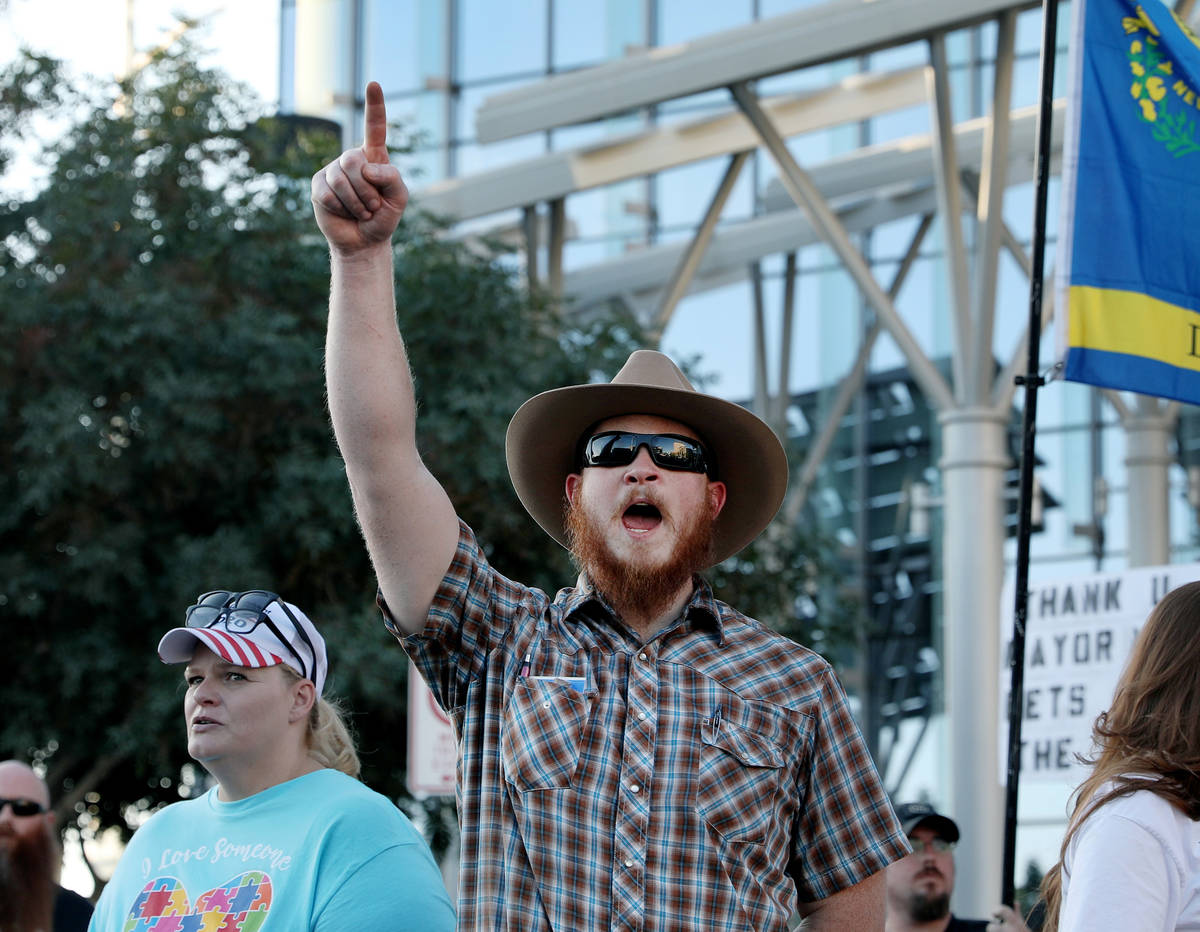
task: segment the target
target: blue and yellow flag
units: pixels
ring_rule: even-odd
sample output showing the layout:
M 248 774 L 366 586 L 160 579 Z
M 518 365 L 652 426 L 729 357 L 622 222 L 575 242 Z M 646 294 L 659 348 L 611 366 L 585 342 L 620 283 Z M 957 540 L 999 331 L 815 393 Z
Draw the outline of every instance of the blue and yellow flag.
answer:
M 1067 379 L 1200 404 L 1200 43 L 1161 0 L 1076 0 L 1072 44 L 1072 91 L 1063 161 L 1063 222 L 1058 264 L 1059 308 L 1066 310 L 1058 336 Z

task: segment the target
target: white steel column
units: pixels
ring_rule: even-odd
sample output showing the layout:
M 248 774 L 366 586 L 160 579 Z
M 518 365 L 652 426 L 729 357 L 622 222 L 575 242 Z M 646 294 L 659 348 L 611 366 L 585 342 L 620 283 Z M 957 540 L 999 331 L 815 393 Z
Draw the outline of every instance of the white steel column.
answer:
M 892 301 L 876 281 L 868 264 L 853 244 L 844 226 L 830 207 L 808 173 L 800 167 L 752 90 L 746 84 L 735 84 L 728 89 L 780 169 L 780 180 L 798 206 L 802 208 L 821 237 L 835 252 L 901 350 L 913 376 L 931 405 L 938 410 L 950 409 L 954 404 L 953 392 L 904 322 Z
M 997 44 L 991 113 L 985 131 L 981 177 L 975 206 L 978 228 L 982 239 L 977 260 L 972 309 L 975 326 L 968 369 L 977 383 L 968 398 L 985 399 L 990 393 L 994 366 L 993 346 L 996 293 L 1000 252 L 1006 230 L 1003 207 L 1009 150 L 1011 94 L 1016 23 L 1016 11 L 1007 11 L 997 20 Z
M 321 117 L 335 121 L 341 126 L 344 146 L 360 145 L 362 129 L 360 121 L 356 119 L 354 104 L 356 91 L 353 69 L 353 5 L 325 0 L 298 0 L 295 7 L 295 31 L 296 63 L 294 79 L 295 111 L 300 114 Z
M 771 424 L 782 441 L 786 442 L 788 431 L 787 417 L 791 399 L 790 386 L 791 357 L 792 353 L 796 296 L 797 256 L 795 251 L 787 251 L 785 259 L 785 264 L 782 303 L 782 316 L 778 362 L 777 388 L 773 403 Z
M 554 296 L 561 298 L 563 293 L 563 263 L 566 233 L 565 197 L 557 197 L 548 202 L 549 224 L 549 233 L 547 249 L 547 287 Z
M 798 519 L 810 488 L 831 447 L 841 422 L 858 392 L 862 389 L 874 344 L 882 330 L 882 325 L 877 316 L 864 336 L 854 363 L 840 384 L 834 401 L 824 418 L 824 423 L 810 446 L 798 480 L 794 480 L 789 488 L 784 507 L 785 522 L 793 525 Z M 890 298 L 895 299 L 908 275 L 933 221 L 933 216 L 928 214 L 923 216 L 901 261 L 888 292 Z
M 525 243 L 526 271 L 527 287 L 532 294 L 540 285 L 539 259 L 540 242 L 539 231 L 539 220 L 536 203 L 524 206 L 522 212 L 522 225 Z
M 934 175 L 939 207 L 938 215 L 942 230 L 950 292 L 954 341 L 953 366 L 955 398 L 969 404 L 979 403 L 975 383 L 969 380 L 970 349 L 976 340 L 975 326 L 971 313 L 968 270 L 962 220 L 961 183 L 954 137 L 949 84 L 949 67 L 945 50 L 945 36 L 939 32 L 929 38 L 931 66 L 929 70 L 929 98 L 934 131 L 932 138 L 935 170 Z
M 655 345 L 659 342 L 679 302 L 686 293 L 709 245 L 725 205 L 741 171 L 753 150 L 747 150 L 733 154 L 729 161 L 726 170 L 710 203 L 687 249 L 681 258 L 665 289 L 654 321 L 650 329 L 649 337 Z
M 954 911 L 963 915 L 985 915 L 997 903 L 1003 856 L 1004 799 L 995 737 L 998 723 L 999 611 L 1004 569 L 1003 553 L 1004 473 L 1010 462 L 1005 443 L 1007 416 L 1001 409 L 969 407 L 939 413 L 943 439 L 942 475 L 943 491 L 943 618 L 945 670 L 945 708 L 948 727 L 949 811 L 969 842 L 970 856 L 958 858 Z
M 1162 565 L 1170 563 L 1170 553 L 1168 471 L 1171 463 L 1170 440 L 1174 422 L 1170 407 L 1162 405 L 1155 399 L 1139 396 L 1136 410 L 1123 420 L 1126 435 L 1127 503 L 1129 549 L 1128 562 L 1131 567 Z
M 769 421 L 769 402 L 770 396 L 767 369 L 767 344 L 763 276 L 761 262 L 755 261 L 751 266 L 751 277 L 753 299 L 752 316 L 754 347 L 754 379 L 755 393 L 754 412 L 763 419 Z

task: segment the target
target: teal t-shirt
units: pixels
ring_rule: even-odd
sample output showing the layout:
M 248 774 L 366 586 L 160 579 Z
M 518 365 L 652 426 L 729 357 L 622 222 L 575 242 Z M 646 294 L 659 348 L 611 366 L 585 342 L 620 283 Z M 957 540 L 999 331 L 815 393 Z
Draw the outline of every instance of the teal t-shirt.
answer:
M 388 932 L 451 932 L 455 924 L 454 911 L 428 846 L 395 804 L 343 773 L 326 769 L 296 778 L 239 801 L 221 802 L 215 788 L 200 798 L 169 805 L 136 830 L 93 914 L 88 932 L 205 932 L 218 929 L 233 932 L 355 932 L 366 929 Z

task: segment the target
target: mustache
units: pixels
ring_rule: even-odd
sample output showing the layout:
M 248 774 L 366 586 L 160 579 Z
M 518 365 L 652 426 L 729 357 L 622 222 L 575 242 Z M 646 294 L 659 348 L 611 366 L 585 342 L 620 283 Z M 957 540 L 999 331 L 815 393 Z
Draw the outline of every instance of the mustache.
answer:
M 629 486 L 627 490 L 621 494 L 615 507 L 616 515 L 622 515 L 634 502 L 642 502 L 653 506 L 663 513 L 664 502 L 661 495 L 653 486 L 646 485 L 642 486 Z
M 916 879 L 919 879 L 924 876 L 934 876 L 945 879 L 944 874 L 937 868 L 931 865 L 921 869 L 916 875 Z

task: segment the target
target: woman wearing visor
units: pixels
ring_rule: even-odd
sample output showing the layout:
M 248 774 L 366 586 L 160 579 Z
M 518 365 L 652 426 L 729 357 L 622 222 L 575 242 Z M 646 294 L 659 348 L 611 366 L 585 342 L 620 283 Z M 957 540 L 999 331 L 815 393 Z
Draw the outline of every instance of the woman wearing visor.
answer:
M 452 930 L 454 912 L 428 846 L 396 806 L 358 781 L 359 763 L 351 738 L 336 707 L 322 696 L 328 665 L 325 641 L 304 612 L 268 590 L 206 593 L 186 611 L 186 626 L 168 631 L 157 648 L 163 662 L 184 664 L 184 712 L 189 755 L 210 773 L 217 784 L 203 796 L 164 807 L 135 832 L 98 904 L 89 929 L 161 932 L 195 929 L 336 932 L 355 930 Z

